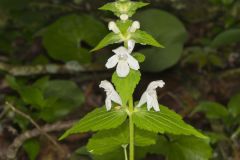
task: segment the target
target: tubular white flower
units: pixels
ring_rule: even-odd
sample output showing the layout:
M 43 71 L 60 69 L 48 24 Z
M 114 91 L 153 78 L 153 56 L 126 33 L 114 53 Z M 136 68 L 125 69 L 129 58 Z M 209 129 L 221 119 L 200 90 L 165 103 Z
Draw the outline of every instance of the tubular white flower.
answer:
M 140 23 L 138 21 L 134 21 L 130 27 L 129 26 L 128 31 L 132 33 L 139 29 L 140 29 Z
M 120 19 L 124 21 L 128 20 L 129 16 L 126 14 L 121 14 L 120 17 Z
M 147 103 L 147 108 L 149 112 L 152 107 L 156 112 L 160 111 L 159 106 L 158 100 L 157 99 L 157 95 L 156 88 L 158 87 L 163 88 L 165 84 L 165 82 L 161 80 L 157 81 L 154 81 L 149 84 L 146 91 L 145 91 L 141 97 L 141 98 L 137 106 L 137 107 L 141 107 L 143 104 Z
M 130 70 L 130 68 L 134 70 L 139 70 L 140 67 L 138 62 L 132 55 L 131 57 L 131 53 L 134 47 L 135 43 L 134 41 L 129 41 L 128 43 L 129 47 L 128 49 L 122 46 L 112 51 L 116 54 L 109 58 L 105 66 L 109 69 L 115 67 L 117 64 L 117 68 L 116 71 L 118 76 L 121 77 L 125 77 L 129 74 Z
M 113 86 L 109 81 L 105 80 L 103 82 L 102 80 L 99 86 L 101 88 L 103 88 L 106 93 L 106 96 L 105 103 L 107 111 L 111 110 L 112 105 L 112 101 L 120 105 L 122 105 L 122 101 L 119 95 L 115 90 Z
M 121 32 L 120 31 L 118 27 L 115 22 L 111 21 L 110 23 L 109 21 L 108 28 L 111 32 L 112 31 L 117 34 Z

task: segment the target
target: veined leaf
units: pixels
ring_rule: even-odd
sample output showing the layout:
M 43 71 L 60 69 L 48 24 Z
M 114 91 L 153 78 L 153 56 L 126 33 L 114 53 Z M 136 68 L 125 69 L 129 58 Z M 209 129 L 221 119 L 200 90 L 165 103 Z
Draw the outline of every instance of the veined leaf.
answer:
M 132 95 L 134 91 L 136 86 L 139 82 L 140 81 L 141 73 L 139 71 L 131 70 L 128 76 L 123 78 L 119 77 L 116 72 L 114 73 L 112 77 L 112 81 L 114 84 L 118 93 L 119 93 L 123 103 L 124 106 Z
M 190 136 L 169 136 L 169 140 L 164 137 L 165 136 L 160 136 L 158 140 L 156 145 L 150 146 L 144 149 L 146 153 L 147 152 L 151 153 L 164 155 L 168 160 L 209 160 L 210 157 L 211 159 L 211 148 L 208 141 L 194 137 Z
M 164 48 L 164 46 L 160 44 L 149 34 L 144 31 L 138 30 L 136 32 L 131 35 L 131 38 L 137 42 L 141 44 L 148 45 L 152 45 L 152 46 Z
M 128 145 L 129 143 L 129 131 L 128 122 L 124 123 L 124 124 L 117 128 L 108 130 L 101 131 L 94 135 L 89 141 L 87 145 L 89 152 L 95 155 L 102 155 L 122 148 L 122 145 Z M 157 135 L 156 133 L 150 132 L 136 128 L 135 129 L 135 134 L 134 138 L 135 138 L 134 142 L 135 146 L 148 146 L 156 143 Z
M 203 112 L 205 113 L 207 118 L 212 119 L 220 119 L 227 116 L 228 114 L 228 110 L 222 105 L 218 103 L 209 101 L 204 101 L 206 102 L 201 102 L 196 108 L 193 112 L 193 113 L 198 112 Z
M 112 32 L 110 33 L 103 38 L 95 48 L 91 50 L 91 52 L 101 49 L 106 46 L 110 44 L 119 43 L 117 42 L 121 41 L 121 37 L 119 35 Z
M 71 128 L 64 133 L 65 134 L 61 136 L 60 139 L 61 140 L 72 134 L 79 133 L 81 133 L 91 131 L 95 131 L 107 129 L 115 128 L 120 125 L 126 120 L 127 116 L 127 115 L 126 111 L 122 108 L 118 108 L 116 107 L 114 108 L 110 111 L 106 111 L 106 108 L 104 107 L 100 108 L 98 108 L 93 111 L 89 113 L 82 119 Z
M 154 132 L 163 133 L 168 133 L 178 135 L 193 135 L 200 138 L 208 138 L 191 126 L 185 123 L 182 119 L 182 117 L 173 111 L 164 106 L 160 106 L 160 112 L 151 111 L 147 111 L 146 106 L 143 107 L 139 108 L 135 108 L 135 110 L 133 114 L 133 120 L 136 126 L 142 129 L 143 129 Z
M 115 129 L 101 131 L 95 134 L 89 141 L 87 145 L 87 148 L 89 152 L 95 155 L 102 155 L 104 154 L 118 149 L 121 148 L 121 145 L 125 145 L 129 143 L 128 129 L 128 125 L 126 123 Z

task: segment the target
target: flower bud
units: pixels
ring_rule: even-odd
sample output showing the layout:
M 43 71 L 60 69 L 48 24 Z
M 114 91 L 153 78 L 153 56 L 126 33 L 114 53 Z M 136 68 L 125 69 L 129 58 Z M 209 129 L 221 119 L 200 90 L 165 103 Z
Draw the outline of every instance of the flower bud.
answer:
M 120 17 L 120 19 L 124 21 L 128 20 L 128 18 L 129 18 L 127 14 L 121 14 Z
M 121 32 L 120 31 L 115 22 L 111 21 L 110 23 L 109 21 L 108 27 L 110 31 L 112 31 L 117 34 Z
M 131 24 L 133 25 L 129 28 L 129 32 L 133 32 L 132 33 L 136 31 L 138 29 L 140 29 L 140 23 L 137 21 L 135 21 Z

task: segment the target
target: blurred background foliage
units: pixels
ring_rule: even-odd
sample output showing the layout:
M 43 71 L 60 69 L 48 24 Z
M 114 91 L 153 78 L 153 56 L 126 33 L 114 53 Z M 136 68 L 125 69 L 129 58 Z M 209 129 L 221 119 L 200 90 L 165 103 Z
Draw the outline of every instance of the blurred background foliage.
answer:
M 169 135 L 170 140 L 167 144 L 161 136 L 157 144 L 144 151 L 139 148 L 139 159 L 144 158 L 149 153 L 146 159 L 163 159 L 163 157 L 155 155 L 163 155 L 170 160 L 206 160 L 211 158 L 215 160 L 240 159 L 240 126 L 240 34 L 240 0 L 146 0 L 150 5 L 138 12 L 133 18 L 140 21 L 142 28 L 151 34 L 164 45 L 164 49 L 137 46 L 137 52 L 145 54 L 146 60 L 141 66 L 144 71 L 142 82 L 135 97 L 139 97 L 149 80 L 163 78 L 168 85 L 161 93 L 161 103 L 170 107 L 178 112 L 189 122 L 209 135 L 213 152 L 204 143 L 190 137 L 176 137 Z M 11 102 L 15 107 L 31 117 L 35 121 L 41 125 L 50 124 L 71 119 L 77 119 L 93 108 L 103 104 L 103 96 L 97 87 L 100 80 L 109 78 L 110 74 L 104 68 L 105 63 L 115 45 L 101 50 L 97 53 L 89 52 L 107 33 L 107 22 L 116 18 L 109 12 L 103 12 L 96 9 L 109 1 L 101 0 L 0 0 L 0 73 L 1 77 L 0 92 L 0 143 L 2 152 L 13 140 L 24 132 L 34 128 L 30 121 L 12 111 L 4 105 L 5 101 Z M 25 141 L 17 159 L 55 159 L 60 159 L 52 147 L 42 147 L 49 143 L 39 138 L 32 138 Z M 69 153 L 75 152 L 70 159 L 87 159 L 91 158 L 101 160 L 115 159 L 120 152 L 108 154 L 103 157 L 92 157 L 83 146 L 90 135 L 81 135 L 68 140 L 64 146 Z M 196 154 L 202 155 L 196 158 Z M 55 137 L 60 136 L 59 132 Z

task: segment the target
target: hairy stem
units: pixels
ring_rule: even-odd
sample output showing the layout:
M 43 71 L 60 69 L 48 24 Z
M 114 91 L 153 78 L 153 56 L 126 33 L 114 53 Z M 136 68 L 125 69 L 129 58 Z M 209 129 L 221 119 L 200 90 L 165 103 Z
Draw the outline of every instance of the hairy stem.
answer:
M 128 159 L 133 160 L 134 160 L 134 125 L 132 117 L 133 109 L 133 100 L 134 99 L 130 98 L 129 103 L 129 113 L 130 111 L 129 118 L 129 135 L 130 139 L 129 146 L 129 154 L 130 158 Z

